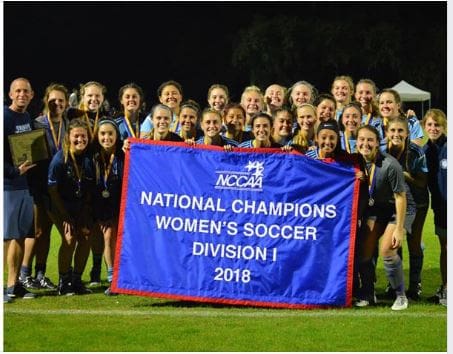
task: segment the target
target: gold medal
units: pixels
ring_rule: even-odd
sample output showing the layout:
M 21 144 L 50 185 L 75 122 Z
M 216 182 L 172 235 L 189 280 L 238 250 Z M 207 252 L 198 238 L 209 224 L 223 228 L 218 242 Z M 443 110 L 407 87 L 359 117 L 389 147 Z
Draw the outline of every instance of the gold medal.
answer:
M 111 171 L 114 159 L 114 154 L 109 155 L 111 156 L 107 165 L 103 154 L 101 154 L 101 158 L 104 168 L 103 183 L 105 188 L 101 193 L 102 197 L 105 198 L 109 198 L 110 194 L 108 190 L 108 179 L 110 172 Z

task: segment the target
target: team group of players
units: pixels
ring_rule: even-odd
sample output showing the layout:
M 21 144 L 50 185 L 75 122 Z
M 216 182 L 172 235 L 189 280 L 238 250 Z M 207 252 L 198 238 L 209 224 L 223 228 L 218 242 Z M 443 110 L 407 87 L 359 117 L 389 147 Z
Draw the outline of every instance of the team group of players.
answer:
M 399 93 L 391 89 L 383 89 L 378 96 L 373 80 L 362 79 L 355 85 L 349 76 L 339 76 L 334 79 L 330 93 L 318 94 L 314 86 L 305 81 L 298 81 L 288 89 L 278 84 L 271 85 L 263 92 L 256 86 L 245 87 L 239 103 L 230 102 L 228 87 L 219 84 L 211 85 L 207 94 L 208 107 L 202 110 L 194 100 L 183 101 L 183 89 L 177 81 L 165 81 L 157 90 L 158 103 L 146 113 L 143 90 L 134 83 L 124 85 L 119 92 L 120 110 L 109 109 L 105 98 L 107 89 L 95 80 L 82 85 L 77 96 L 69 95 L 67 88 L 59 84 L 50 84 L 46 89 L 43 100 L 44 108 L 40 116 L 32 120 L 26 110 L 34 95 L 30 82 L 24 78 L 18 78 L 11 83 L 9 95 L 12 104 L 4 109 L 4 254 L 8 269 L 7 285 L 4 294 L 5 303 L 16 298 L 35 298 L 34 289 L 56 290 L 60 295 L 89 294 L 92 287 L 101 285 L 101 267 L 103 258 L 107 267 L 107 282 L 112 282 L 124 158 L 129 148 L 129 137 L 220 146 L 231 152 L 235 147 L 272 148 L 298 152 L 315 159 L 341 159 L 353 153 L 362 166 L 357 174 L 361 187 L 359 207 L 354 286 L 355 306 L 364 307 L 376 302 L 374 287 L 378 253 L 382 258 L 388 281 L 388 294 L 394 297 L 393 310 L 402 310 L 408 307 L 408 297 L 416 301 L 420 299 L 423 258 L 422 233 L 431 194 L 431 206 L 434 212 L 435 231 L 441 245 L 440 266 L 442 283 L 432 300 L 446 305 L 447 284 L 446 259 L 447 232 L 446 221 L 447 126 L 446 115 L 440 109 L 430 109 L 420 122 L 412 110 L 403 113 Z M 8 139 L 8 135 L 26 132 L 35 129 L 45 129 L 50 158 L 34 163 L 26 161 L 17 166 L 13 164 Z M 46 275 L 46 266 L 50 244 L 50 235 L 53 224 L 62 236 L 58 256 L 59 285 L 54 285 Z M 401 253 L 404 235 L 407 235 L 410 271 L 407 291 L 404 280 Z M 88 288 L 81 280 L 91 251 L 93 260 Z M 31 276 L 33 259 L 35 263 L 35 277 Z M 105 291 L 105 295 L 114 295 L 109 286 Z M 423 127 L 428 139 L 425 146 Z

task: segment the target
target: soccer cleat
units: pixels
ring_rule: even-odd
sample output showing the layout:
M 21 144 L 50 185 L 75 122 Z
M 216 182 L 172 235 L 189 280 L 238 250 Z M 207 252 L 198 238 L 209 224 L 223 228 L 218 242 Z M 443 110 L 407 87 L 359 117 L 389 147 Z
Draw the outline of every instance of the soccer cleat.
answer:
M 421 298 L 422 289 L 421 287 L 421 283 L 418 283 L 413 285 L 411 284 L 409 288 L 406 292 L 406 296 L 410 299 L 415 301 L 419 301 Z
M 58 293 L 59 295 L 70 296 L 74 295 L 74 291 L 71 283 L 67 281 L 62 281 L 64 280 L 60 279 L 58 287 Z
M 32 299 L 36 298 L 36 295 L 27 291 L 27 289 L 19 282 L 12 286 L 7 288 L 7 295 L 11 298 L 15 298 Z
M 19 277 L 19 282 L 27 289 L 37 290 L 40 289 L 40 285 L 38 281 L 30 276 L 27 276 L 24 278 L 20 276 Z
M 391 308 L 392 310 L 397 311 L 403 310 L 407 309 L 408 305 L 408 300 L 406 296 L 404 295 L 398 295 L 396 298 L 396 299 Z
M 52 290 L 57 290 L 57 286 L 51 282 L 49 278 L 45 277 L 39 280 L 40 287 L 41 289 Z

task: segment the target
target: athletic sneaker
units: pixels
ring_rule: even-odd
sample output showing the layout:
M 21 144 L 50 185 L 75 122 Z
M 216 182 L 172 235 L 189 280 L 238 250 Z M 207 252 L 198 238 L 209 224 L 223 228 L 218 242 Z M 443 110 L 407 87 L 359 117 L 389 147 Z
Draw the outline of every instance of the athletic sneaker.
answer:
M 373 298 L 358 298 L 356 302 L 354 304 L 355 307 L 367 307 L 371 305 L 375 305 L 377 302 L 376 294 L 374 292 Z
M 396 299 L 391 308 L 392 310 L 397 311 L 403 310 L 407 309 L 408 305 L 408 300 L 406 296 L 404 295 L 398 295 L 396 298 Z
M 440 298 L 439 299 L 439 304 L 444 305 L 442 306 L 447 306 L 447 289 L 448 288 L 444 287 Z
M 36 298 L 36 295 L 32 293 L 27 291 L 27 290 L 22 284 L 18 282 L 13 286 L 7 288 L 7 295 L 11 298 L 15 298 L 32 299 Z
M 57 286 L 51 282 L 49 278 L 45 277 L 39 280 L 39 282 L 41 289 L 52 290 L 57 290 Z
M 418 301 L 422 298 L 420 297 L 422 292 L 421 283 L 418 283 L 413 285 L 411 284 L 409 288 L 406 292 L 406 296 L 410 299 L 416 301 Z
M 27 289 L 37 290 L 40 289 L 40 286 L 38 281 L 30 276 L 27 276 L 24 278 L 20 276 L 19 277 L 19 282 Z
M 369 301 L 365 299 L 358 299 L 354 304 L 355 307 L 366 307 L 370 305 L 370 301 Z
M 60 279 L 58 287 L 58 293 L 59 295 L 70 296 L 74 295 L 74 291 L 71 282 L 67 281 L 63 281 L 63 279 Z
M 373 294 L 373 297 L 368 296 L 364 296 L 363 298 L 358 297 L 356 301 L 354 304 L 355 307 L 362 307 L 373 306 L 377 304 L 378 303 L 376 295 L 376 290 Z

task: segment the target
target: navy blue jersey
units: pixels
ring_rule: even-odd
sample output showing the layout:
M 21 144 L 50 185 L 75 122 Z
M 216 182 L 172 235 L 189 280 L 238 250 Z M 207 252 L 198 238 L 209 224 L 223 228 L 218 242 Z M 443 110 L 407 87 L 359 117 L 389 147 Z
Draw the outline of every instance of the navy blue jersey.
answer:
M 53 137 L 47 116 L 38 116 L 33 122 L 33 129 L 45 129 L 49 150 L 49 159 L 38 161 L 37 166 L 33 168 L 28 172 L 29 176 L 30 193 L 32 194 L 35 204 L 40 204 L 44 202 L 44 200 L 48 200 L 48 190 L 47 185 L 48 175 L 48 171 L 51 159 L 61 149 L 68 123 L 68 122 L 65 118 L 58 124 L 53 123 L 54 125 L 55 137 L 58 141 L 59 129 L 60 131 L 60 138 L 58 142 L 58 147 Z
M 105 169 L 109 162 L 102 159 L 100 153 L 96 153 L 93 157 L 93 164 L 95 169 L 96 183 L 93 200 L 94 214 L 96 220 L 105 221 L 118 218 L 120 207 L 123 171 L 124 167 L 124 153 L 120 150 L 114 157 L 107 179 L 105 181 Z
M 424 148 L 426 158 L 428 167 L 428 185 L 431 195 L 431 201 L 433 209 L 446 207 L 447 195 L 447 137 L 443 134 L 435 143 L 428 141 Z
M 81 181 L 79 182 L 74 164 L 70 156 L 65 162 L 63 152 L 61 149 L 52 159 L 49 166 L 48 177 L 48 187 L 56 186 L 59 194 L 62 199 L 67 212 L 71 215 L 75 215 L 83 208 L 87 201 L 93 193 L 95 177 L 94 168 L 90 154 L 86 152 L 75 157 L 81 176 Z
M 407 161 L 400 161 L 403 167 L 404 171 L 408 172 L 414 176 L 419 173 L 428 173 L 428 169 L 425 154 L 422 148 L 418 145 L 410 141 L 409 147 L 407 153 Z M 423 188 L 418 187 L 412 184 L 408 184 L 411 193 L 417 206 L 428 206 L 429 202 L 428 188 L 426 186 Z
M 48 118 L 45 114 L 44 116 L 40 116 L 36 118 L 33 122 L 33 129 L 45 129 L 49 150 L 51 157 L 55 155 L 57 151 L 61 150 L 64 137 L 66 130 L 68 126 L 68 122 L 67 119 L 62 119 L 61 123 L 53 123 L 55 134 L 57 141 L 60 134 L 60 138 L 58 142 L 58 146 L 56 146 L 56 142 L 54 140 Z
M 17 167 L 13 163 L 8 137 L 10 135 L 26 132 L 32 130 L 32 124 L 30 116 L 27 112 L 19 113 L 12 110 L 8 107 L 4 105 L 4 130 L 3 134 L 4 138 L 4 190 L 21 190 L 28 189 L 27 179 L 25 175 L 21 176 Z
M 413 142 L 409 142 L 409 145 L 406 151 L 400 156 L 398 160 L 404 171 L 409 173 L 414 176 L 418 173 L 428 173 L 424 154 L 421 148 Z M 416 205 L 426 206 L 428 201 L 427 190 L 408 183 L 405 181 L 407 205 L 407 214 L 415 214 L 416 210 Z

